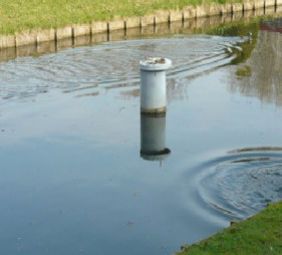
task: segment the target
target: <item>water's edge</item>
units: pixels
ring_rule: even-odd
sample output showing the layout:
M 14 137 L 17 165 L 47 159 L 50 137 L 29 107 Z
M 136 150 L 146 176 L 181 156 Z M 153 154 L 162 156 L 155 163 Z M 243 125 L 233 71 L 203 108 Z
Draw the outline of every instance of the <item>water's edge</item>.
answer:
M 239 232 L 244 234 L 246 230 L 251 231 L 254 236 L 246 239 L 250 239 L 254 240 L 257 233 L 254 232 L 254 230 L 250 230 L 250 224 L 247 224 L 252 222 L 253 224 L 257 223 L 258 227 L 257 226 L 257 231 L 261 231 L 260 225 L 264 223 L 267 224 L 266 215 L 268 220 L 270 216 L 275 222 L 275 217 L 281 210 L 282 201 L 281 200 L 278 202 L 269 204 L 268 206 L 260 211 L 254 215 L 242 221 L 235 222 L 231 221 L 230 226 L 226 228 L 221 231 L 214 234 L 207 238 L 195 243 L 191 245 L 185 245 L 181 246 L 181 251 L 177 252 L 176 255 L 180 255 L 189 254 L 197 251 L 197 249 L 208 251 L 210 248 L 219 237 L 221 241 L 228 243 L 228 241 L 236 236 L 236 232 L 240 231 Z M 225 251 L 232 253 L 232 247 L 228 247 L 223 244 Z M 271 234 L 275 233 L 279 227 L 278 226 L 271 230 L 269 230 Z M 256 244 L 258 247 L 262 245 L 261 241 L 256 240 Z M 251 242 L 251 245 L 254 245 L 254 242 Z M 204 243 L 205 248 L 202 247 Z
M 0 38 L 0 62 L 6 61 L 20 57 L 35 56 L 57 52 L 67 48 L 92 45 L 112 41 L 121 41 L 135 39 L 142 37 L 155 37 L 179 34 L 187 34 L 204 33 L 209 30 L 217 27 L 223 24 L 227 25 L 239 21 L 243 20 L 247 22 L 253 19 L 262 18 L 269 15 L 273 16 L 280 16 L 282 12 L 282 4 L 278 8 L 274 6 L 266 8 L 260 8 L 260 9 L 221 15 L 190 19 L 185 19 L 168 23 L 152 24 L 145 27 L 141 27 L 122 29 L 116 30 L 112 32 L 107 31 L 94 34 L 83 35 L 76 37 L 72 37 L 56 40 L 37 43 L 15 47 L 1 48 L 1 35 Z
M 183 21 L 189 19 L 195 19 L 205 17 L 209 17 L 226 14 L 235 15 L 239 13 L 243 14 L 248 11 L 255 11 L 263 8 L 263 14 L 265 14 L 265 9 L 268 7 L 274 7 L 276 9 L 282 5 L 282 0 L 253 0 L 251 1 L 245 0 L 240 3 L 216 4 L 217 3 L 205 4 L 198 6 L 188 6 L 180 10 L 173 10 L 169 11 L 161 10 L 157 11 L 153 14 L 148 15 L 141 17 L 130 17 L 106 21 L 96 21 L 85 24 L 75 24 L 60 28 L 54 28 L 42 30 L 35 30 L 18 33 L 14 35 L 0 35 L 0 49 L 11 48 L 9 47 L 16 48 L 26 45 L 35 45 L 35 47 L 44 42 L 57 41 L 68 38 L 74 39 L 80 36 L 92 36 L 101 33 L 105 33 L 109 34 L 114 31 L 121 30 L 125 31 L 130 28 L 142 28 L 150 25 L 154 25 L 162 23 L 169 23 L 176 21 Z

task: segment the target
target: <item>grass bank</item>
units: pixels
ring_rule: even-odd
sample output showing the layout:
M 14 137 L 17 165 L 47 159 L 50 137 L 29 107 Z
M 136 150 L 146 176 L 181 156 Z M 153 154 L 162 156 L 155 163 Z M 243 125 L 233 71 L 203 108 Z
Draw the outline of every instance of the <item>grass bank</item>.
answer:
M 177 254 L 180 255 L 212 255 L 216 254 L 237 255 L 282 255 L 282 202 L 275 204 L 271 205 L 258 214 L 244 221 L 237 223 L 208 239 L 193 245 L 185 247 L 183 251 Z
M 43 29 L 48 28 L 62 27 L 66 25 L 73 24 L 86 23 L 91 21 L 104 20 L 109 20 L 115 17 L 119 17 L 142 16 L 146 14 L 151 13 L 156 10 L 165 9 L 180 9 L 188 5 L 197 5 L 197 4 L 214 2 L 218 3 L 233 2 L 241 2 L 241 0 L 12 0 L 6 1 L 2 0 L 0 3 L 0 34 L 12 34 L 16 32 L 20 32 L 26 30 L 41 28 Z

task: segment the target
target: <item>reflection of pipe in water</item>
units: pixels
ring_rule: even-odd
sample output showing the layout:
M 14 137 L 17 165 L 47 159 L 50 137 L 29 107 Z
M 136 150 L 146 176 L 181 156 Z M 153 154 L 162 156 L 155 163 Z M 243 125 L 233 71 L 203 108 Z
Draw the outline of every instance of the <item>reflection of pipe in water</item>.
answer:
M 165 147 L 166 127 L 166 121 L 165 114 L 153 116 L 149 115 L 145 115 L 141 114 L 141 147 L 140 154 L 143 159 L 153 161 L 161 161 L 165 159 L 170 153 L 169 149 Z

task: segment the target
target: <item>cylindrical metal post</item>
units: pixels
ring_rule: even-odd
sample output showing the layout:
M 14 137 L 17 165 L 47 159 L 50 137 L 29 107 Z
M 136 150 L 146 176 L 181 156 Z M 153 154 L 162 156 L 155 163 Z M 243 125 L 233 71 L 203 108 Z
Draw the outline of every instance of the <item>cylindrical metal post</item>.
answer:
M 172 64 L 171 60 L 164 58 L 156 57 L 154 58 L 148 58 L 144 61 L 140 61 L 141 79 L 141 113 L 146 114 L 157 114 L 166 112 L 166 75 L 165 71 L 170 68 Z

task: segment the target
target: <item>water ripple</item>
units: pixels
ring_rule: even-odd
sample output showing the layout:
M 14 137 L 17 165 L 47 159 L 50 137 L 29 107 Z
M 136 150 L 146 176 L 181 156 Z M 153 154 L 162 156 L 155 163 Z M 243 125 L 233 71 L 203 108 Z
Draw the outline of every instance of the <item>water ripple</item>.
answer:
M 201 199 L 213 209 L 231 218 L 238 219 L 242 219 L 247 217 L 262 209 L 269 203 L 282 199 L 282 148 L 278 147 L 258 147 L 256 148 L 245 148 L 231 151 L 225 156 L 214 159 L 204 163 L 199 167 L 200 171 L 198 175 L 198 192 Z
M 187 80 L 217 69 L 224 65 L 229 64 L 236 56 L 236 50 L 247 38 L 237 37 L 199 36 L 185 36 L 178 37 L 155 39 L 146 39 L 104 43 L 100 45 L 68 49 L 55 54 L 51 54 L 38 57 L 28 57 L 20 58 L 4 63 L 0 63 L 0 99 L 6 99 L 28 97 L 47 92 L 51 89 L 59 89 L 65 92 L 74 94 L 74 96 L 81 96 L 81 94 L 94 95 L 98 95 L 101 89 L 110 89 L 124 87 L 135 87 L 134 90 L 138 87 L 139 81 L 139 60 L 149 56 L 165 56 L 172 59 L 174 63 L 174 67 L 168 73 L 169 84 L 180 83 L 187 84 Z M 180 86 L 173 86 L 172 91 Z M 171 94 L 176 96 L 175 90 Z M 180 88 L 182 92 L 184 88 Z

